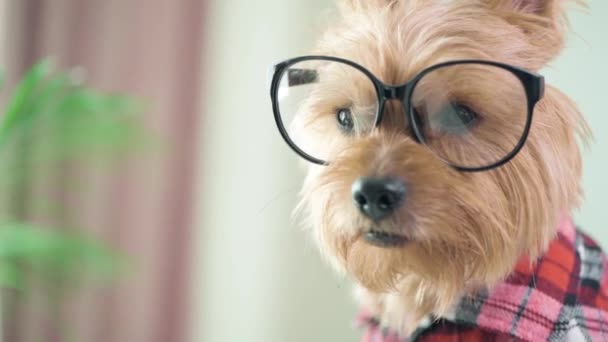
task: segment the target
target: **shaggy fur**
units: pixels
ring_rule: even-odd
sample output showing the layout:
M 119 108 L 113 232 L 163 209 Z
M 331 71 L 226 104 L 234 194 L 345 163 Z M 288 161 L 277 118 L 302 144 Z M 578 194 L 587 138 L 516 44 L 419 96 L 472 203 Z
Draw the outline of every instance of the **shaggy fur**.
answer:
M 470 173 L 458 172 L 439 159 L 428 147 L 417 143 L 407 134 L 400 106 L 389 105 L 381 126 L 376 130 L 359 123 L 360 139 L 344 139 L 335 127 L 335 115 L 316 122 L 318 134 L 306 142 L 311 150 L 328 150 L 333 159 L 328 166 L 311 165 L 303 189 L 301 208 L 310 222 L 313 234 L 323 254 L 338 271 L 348 274 L 355 281 L 359 302 L 384 324 L 406 335 L 428 314 L 444 315 L 462 295 L 481 287 L 489 287 L 505 278 L 524 253 L 534 258 L 543 253 L 554 236 L 559 218 L 578 206 L 581 199 L 581 159 L 577 142 L 589 137 L 589 130 L 571 99 L 548 85 L 544 97 L 535 109 L 530 135 L 522 151 L 506 165 L 489 171 Z M 503 62 L 537 72 L 557 55 L 563 47 L 566 27 L 563 0 L 342 0 L 332 25 L 320 39 L 315 53 L 346 58 L 362 65 L 387 84 L 403 84 L 426 67 L 445 61 L 464 59 L 479 59 Z M 364 176 L 392 176 L 405 180 L 410 187 L 406 202 L 390 219 L 377 224 L 364 217 L 353 204 L 351 189 L 354 180 Z M 336 70 L 334 76 L 342 81 L 321 85 L 324 102 L 311 100 L 306 110 L 312 115 L 323 116 L 327 108 L 341 107 L 341 94 L 348 93 L 362 109 L 374 95 L 369 82 Z M 398 249 L 373 246 L 361 237 L 372 226 L 383 231 L 400 233 L 408 237 L 409 242 Z M 496 114 L 487 125 L 494 125 L 499 147 L 506 138 L 499 134 L 512 114 L 507 105 L 486 98 L 480 106 L 493 107 Z M 471 78 L 468 92 L 475 93 L 475 87 L 499 86 L 488 81 Z M 310 122 L 310 118 L 301 118 L 294 123 L 296 132 Z M 509 84 L 508 75 L 502 75 L 505 84 Z

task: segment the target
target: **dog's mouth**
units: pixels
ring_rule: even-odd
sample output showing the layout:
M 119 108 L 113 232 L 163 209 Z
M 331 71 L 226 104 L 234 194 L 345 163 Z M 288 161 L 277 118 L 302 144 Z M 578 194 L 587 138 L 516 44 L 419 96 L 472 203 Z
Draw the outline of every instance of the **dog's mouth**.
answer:
M 363 238 L 369 243 L 375 246 L 387 248 L 404 246 L 409 240 L 408 238 L 402 235 L 380 231 L 372 229 L 364 233 Z

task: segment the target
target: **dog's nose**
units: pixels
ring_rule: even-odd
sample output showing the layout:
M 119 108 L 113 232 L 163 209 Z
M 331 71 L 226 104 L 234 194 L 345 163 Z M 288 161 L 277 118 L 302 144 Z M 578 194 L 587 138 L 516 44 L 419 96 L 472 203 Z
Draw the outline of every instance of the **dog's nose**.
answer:
M 378 222 L 387 217 L 401 204 L 406 194 L 406 185 L 398 179 L 394 178 L 376 178 L 364 177 L 356 180 L 352 186 L 352 194 L 355 204 L 363 214 L 367 216 L 374 221 Z

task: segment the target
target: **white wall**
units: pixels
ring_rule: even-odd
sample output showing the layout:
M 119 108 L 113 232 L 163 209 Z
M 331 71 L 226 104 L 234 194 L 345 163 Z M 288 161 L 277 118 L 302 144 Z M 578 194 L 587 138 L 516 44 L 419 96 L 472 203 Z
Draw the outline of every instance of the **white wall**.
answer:
M 606 206 L 606 194 L 608 194 L 608 112 L 604 103 L 608 98 L 607 94 L 608 88 L 608 20 L 608 1 L 602 0 L 590 0 L 588 10 L 579 10 L 571 11 L 571 23 L 573 30 L 570 36 L 567 48 L 559 59 L 543 72 L 548 83 L 555 85 L 576 101 L 584 114 L 593 131 L 595 139 L 590 149 L 584 153 L 584 188 L 586 195 L 586 199 L 580 211 L 575 214 L 577 223 L 599 240 L 604 247 L 608 250 L 608 210 Z
M 358 335 L 350 326 L 355 310 L 350 298 L 348 281 L 336 278 L 320 260 L 309 238 L 290 220 L 290 213 L 295 204 L 301 176 L 296 167 L 298 159 L 287 147 L 277 133 L 272 116 L 266 80 L 267 67 L 273 62 L 307 52 L 320 22 L 322 9 L 331 6 L 333 0 L 263 0 L 210 0 L 210 18 L 204 68 L 206 86 L 199 166 L 198 205 L 195 275 L 195 319 L 191 337 L 192 342 L 355 341 Z M 608 214 L 602 196 L 608 192 L 608 120 L 603 103 L 608 81 L 608 68 L 604 62 L 608 57 L 608 41 L 605 36 L 608 31 L 608 1 L 592 0 L 590 15 L 575 11 L 572 16 L 573 26 L 579 36 L 573 36 L 563 56 L 544 72 L 548 82 L 558 86 L 578 102 L 595 132 L 596 142 L 585 156 L 585 188 L 588 198 L 576 220 L 608 246 Z
M 289 219 L 302 178 L 297 168 L 299 160 L 281 139 L 274 123 L 266 78 L 268 67 L 274 62 L 305 53 L 312 43 L 320 13 L 327 0 L 269 0 L 261 1 L 239 0 L 214 0 L 210 2 L 209 42 L 206 48 L 205 75 L 206 87 L 199 168 L 202 181 L 198 185 L 198 228 L 195 298 L 196 310 L 192 341 L 226 342 L 237 341 L 257 342 L 353 341 L 357 336 L 350 326 L 354 313 L 347 282 L 337 278 L 321 262 L 317 252 L 306 234 Z

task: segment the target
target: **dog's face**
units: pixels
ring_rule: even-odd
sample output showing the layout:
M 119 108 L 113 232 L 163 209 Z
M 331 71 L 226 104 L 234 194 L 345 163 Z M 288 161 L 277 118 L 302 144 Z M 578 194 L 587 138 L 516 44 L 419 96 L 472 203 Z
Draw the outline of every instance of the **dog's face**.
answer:
M 577 138 L 587 135 L 587 129 L 575 106 L 562 94 L 548 86 L 542 99 L 535 107 L 530 134 L 523 149 L 508 163 L 488 171 L 462 172 L 449 165 L 438 151 L 459 157 L 463 162 L 485 161 L 503 148 L 512 148 L 524 125 L 521 103 L 513 89 L 520 87 L 509 73 L 494 72 L 490 77 L 481 77 L 472 69 L 465 73 L 453 72 L 450 83 L 438 88 L 442 78 L 419 85 L 410 100 L 427 112 L 441 112 L 436 103 L 423 103 L 429 97 L 442 99 L 447 88 L 451 95 L 474 98 L 455 125 L 428 116 L 423 124 L 429 127 L 442 126 L 428 135 L 438 134 L 447 137 L 434 147 L 413 138 L 402 104 L 387 101 L 381 122 L 376 128 L 367 116 L 376 96 L 372 85 L 359 73 L 347 72 L 342 68 L 326 68 L 323 79 L 290 128 L 300 137 L 309 150 L 326 156 L 332 161 L 327 165 L 311 165 L 304 185 L 302 206 L 311 222 L 312 231 L 323 253 L 337 269 L 346 273 L 371 294 L 398 293 L 416 307 L 409 309 L 420 314 L 445 311 L 465 290 L 491 284 L 506 276 L 522 255 L 535 256 L 542 252 L 555 233 L 554 229 L 561 215 L 567 215 L 579 202 L 581 169 Z M 344 58 L 360 64 L 386 84 L 404 84 L 424 69 L 442 62 L 467 59 L 499 61 L 537 72 L 562 49 L 564 22 L 561 0 L 476 0 L 448 1 L 407 0 L 342 0 L 339 12 L 318 45 L 318 54 Z M 469 128 L 470 120 L 480 132 L 473 144 L 460 138 L 460 130 Z M 501 96 L 480 96 L 486 88 Z

